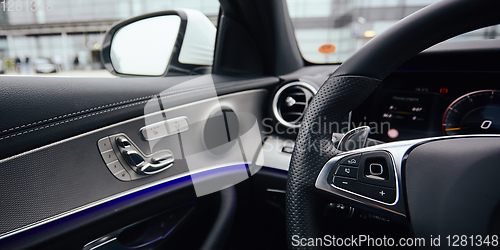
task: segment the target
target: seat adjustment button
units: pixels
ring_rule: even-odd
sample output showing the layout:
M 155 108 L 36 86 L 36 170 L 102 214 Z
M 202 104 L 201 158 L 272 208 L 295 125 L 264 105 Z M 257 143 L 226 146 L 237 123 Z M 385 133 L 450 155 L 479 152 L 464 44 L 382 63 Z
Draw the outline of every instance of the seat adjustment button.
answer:
M 99 150 L 101 153 L 112 149 L 111 143 L 108 137 L 104 138 L 103 138 L 98 141 L 98 146 Z
M 144 158 L 141 155 L 134 151 L 126 151 L 125 154 L 124 154 L 131 165 L 138 167 L 144 164 L 145 162 Z
M 110 163 L 117 160 L 117 157 L 112 149 L 111 149 L 107 151 L 102 153 L 101 156 L 106 164 L 109 163 Z
M 123 167 L 118 160 L 115 161 L 107 164 L 108 169 L 110 170 L 112 174 L 115 174 L 125 169 Z
M 131 144 L 126 138 L 122 137 L 118 137 L 116 140 L 117 144 L 122 148 L 128 148 L 132 145 Z
M 149 141 L 159 139 L 170 135 L 167 129 L 167 125 L 165 121 L 155 123 L 144 127 L 140 129 L 140 136 L 141 134 L 143 140 Z
M 188 130 L 189 129 L 189 125 L 187 119 L 184 117 L 179 117 L 175 118 L 167 120 L 168 127 L 170 134 L 174 134 L 183 132 Z
M 124 181 L 130 181 L 131 179 L 130 174 L 125 170 L 123 170 L 113 175 L 118 179 Z

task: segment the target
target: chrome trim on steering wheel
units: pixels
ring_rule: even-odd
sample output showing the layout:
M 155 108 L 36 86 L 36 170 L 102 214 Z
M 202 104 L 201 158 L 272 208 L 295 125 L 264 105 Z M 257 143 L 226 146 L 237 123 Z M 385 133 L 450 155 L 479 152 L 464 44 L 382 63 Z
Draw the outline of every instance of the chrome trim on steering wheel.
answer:
M 344 152 L 330 159 L 323 167 L 315 183 L 315 187 L 320 190 L 372 207 L 375 207 L 394 214 L 406 217 L 406 213 L 403 196 L 403 180 L 401 175 L 403 162 L 407 157 L 408 153 L 414 148 L 422 144 L 434 141 L 461 138 L 486 137 L 500 137 L 500 135 L 460 135 L 456 136 L 448 136 L 420 139 L 412 140 L 388 143 L 346 152 Z M 385 203 L 372 198 L 367 197 L 360 194 L 337 187 L 328 183 L 328 176 L 332 169 L 339 160 L 344 157 L 356 154 L 368 152 L 372 152 L 373 151 L 385 151 L 389 153 L 393 161 L 396 183 L 396 199 L 394 203 Z

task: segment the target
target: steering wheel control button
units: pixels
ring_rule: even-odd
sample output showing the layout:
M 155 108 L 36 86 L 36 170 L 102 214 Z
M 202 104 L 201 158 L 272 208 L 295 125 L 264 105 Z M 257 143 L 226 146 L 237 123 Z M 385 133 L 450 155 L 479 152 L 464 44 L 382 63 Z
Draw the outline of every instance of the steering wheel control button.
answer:
M 383 151 L 374 151 L 376 152 L 363 153 L 360 159 L 359 172 L 358 176 L 358 180 L 363 183 L 379 186 L 391 188 L 396 188 L 396 184 L 395 173 L 394 167 L 392 163 L 392 158 L 387 152 Z
M 149 141 L 159 139 L 170 135 L 167 129 L 167 125 L 165 121 L 161 121 L 163 122 L 158 122 L 141 128 L 139 133 L 144 140 Z
M 168 128 L 168 129 L 170 132 L 170 134 L 174 134 L 184 132 L 188 130 L 189 128 L 188 122 L 186 117 L 178 117 L 176 118 L 175 118 L 167 120 Z
M 360 158 L 361 158 L 361 154 L 356 154 L 358 155 L 354 155 L 343 158 L 340 163 L 341 165 L 358 166 L 359 166 Z
M 113 162 L 117 160 L 117 156 L 115 154 L 112 149 L 109 150 L 102 153 L 101 154 L 101 155 L 103 159 L 106 164 Z
M 357 177 L 358 172 L 358 168 L 356 167 L 346 166 L 340 165 L 335 173 L 336 176 L 341 176 L 348 177 L 356 179 Z
M 99 151 L 102 153 L 112 149 L 112 146 L 110 141 L 108 137 L 107 137 L 99 140 L 97 144 L 98 144 Z
M 346 178 L 342 177 L 336 176 L 333 179 L 333 184 L 337 187 L 354 192 L 358 192 L 357 191 L 358 182 L 354 179 Z
M 323 216 L 330 218 L 338 219 L 345 218 L 350 218 L 353 216 L 354 212 L 354 208 L 344 204 L 340 203 L 330 203 L 328 204 L 327 204 L 324 211 Z
M 124 170 L 123 166 L 122 166 L 118 160 L 107 164 L 108 169 L 110 170 L 112 174 L 115 174 L 119 172 Z
M 122 148 L 130 148 L 131 144 L 125 137 L 118 137 L 116 140 L 118 146 Z
M 113 175 L 118 179 L 124 181 L 129 181 L 131 180 L 131 176 L 130 175 L 126 170 L 123 170 Z
M 389 204 L 394 203 L 396 199 L 396 190 L 391 188 L 382 187 L 370 185 L 368 184 L 358 183 L 357 190 L 358 194 Z
M 385 180 L 387 180 L 383 177 L 384 169 L 385 167 L 382 165 L 378 163 L 371 163 L 369 166 L 369 175 L 366 176 L 367 178 L 384 181 Z

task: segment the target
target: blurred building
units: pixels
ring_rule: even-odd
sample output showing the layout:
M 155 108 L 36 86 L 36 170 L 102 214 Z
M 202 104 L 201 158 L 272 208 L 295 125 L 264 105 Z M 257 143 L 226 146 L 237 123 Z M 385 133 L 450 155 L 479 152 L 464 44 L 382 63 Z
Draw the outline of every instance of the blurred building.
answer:
M 36 11 L 0 11 L 0 58 L 7 57 L 13 58 L 18 57 L 24 62 L 25 58 L 49 58 L 64 69 L 69 70 L 76 68 L 84 70 L 101 68 L 99 51 L 105 31 L 116 21 L 151 12 L 181 8 L 188 8 L 198 10 L 205 14 L 215 23 L 219 10 L 219 2 L 215 0 L 83 0 L 50 0 L 51 8 L 47 8 L 50 1 L 44 0 L 45 8 L 40 8 Z M 43 0 L 37 0 L 40 5 Z M 77 57 L 78 64 L 74 64 Z
M 290 14 L 296 30 L 295 34 L 302 54 L 306 60 L 317 63 L 328 63 L 343 62 L 372 38 L 393 25 L 398 21 L 420 9 L 430 4 L 437 2 L 439 0 L 287 0 Z M 498 38 L 500 34 L 500 26 L 496 26 L 471 32 L 452 39 L 453 40 L 477 40 Z M 335 52 L 328 54 L 323 54 L 318 51 L 319 47 L 324 44 L 333 44 L 336 48 Z

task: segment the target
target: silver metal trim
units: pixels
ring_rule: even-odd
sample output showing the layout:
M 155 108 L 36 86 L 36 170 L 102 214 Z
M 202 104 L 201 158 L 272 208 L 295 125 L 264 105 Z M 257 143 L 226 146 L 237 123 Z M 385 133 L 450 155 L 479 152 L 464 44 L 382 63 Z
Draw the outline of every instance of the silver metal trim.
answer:
M 393 206 L 397 204 L 399 200 L 400 194 L 399 179 L 396 175 L 397 171 L 396 163 L 393 155 L 390 151 L 386 150 L 382 150 L 388 152 L 391 156 L 391 160 L 393 161 L 393 165 L 395 173 L 396 186 L 395 191 L 396 189 L 396 200 L 392 203 L 388 203 L 380 201 L 379 200 L 362 195 L 356 193 L 327 183 L 328 187 L 329 186 L 334 188 L 363 198 L 368 200 L 389 206 Z M 320 173 L 316 182 L 316 186 L 318 189 L 318 181 L 320 178 L 320 176 L 327 182 L 327 178 L 328 174 L 338 161 L 345 157 L 347 157 L 352 154 L 344 154 L 335 157 L 328 161 L 325 166 Z M 319 188 L 332 193 L 336 193 L 331 191 L 333 190 L 328 190 L 324 188 Z M 322 173 L 327 176 L 323 178 Z M 381 150 L 375 150 L 378 151 L 383 151 Z M 362 152 L 367 152 L 366 150 Z M 368 151 L 371 152 L 372 150 Z M 359 153 L 361 152 L 356 152 Z
M 187 117 L 185 116 L 180 116 L 178 117 L 172 118 L 167 120 L 167 125 L 168 131 L 170 135 L 178 134 L 189 130 L 189 122 Z M 179 121 L 177 120 L 185 121 L 186 123 L 186 127 L 179 129 L 178 129 L 175 131 L 170 131 L 170 126 L 172 122 Z
M 273 99 L 272 106 L 273 113 L 277 120 L 283 125 L 290 128 L 299 128 L 301 124 L 293 124 L 286 121 L 279 114 L 279 112 L 277 108 L 279 98 L 282 92 L 286 89 L 290 87 L 297 86 L 301 86 L 306 88 L 310 90 L 314 95 L 318 92 L 317 91 L 313 86 L 305 82 L 301 81 L 297 81 L 295 82 L 291 82 L 286 84 L 279 89 L 276 93 Z
M 347 128 L 349 132 L 351 130 L 352 118 L 352 111 L 350 111 L 348 117 L 348 128 Z
M 368 126 L 361 126 L 350 130 L 345 134 L 342 137 L 338 143 L 337 148 L 337 150 L 343 151 L 342 149 L 347 147 L 343 146 L 350 141 L 354 137 L 361 138 L 365 138 L 362 140 L 358 140 L 358 144 L 362 141 L 362 145 L 356 145 L 361 148 L 365 147 L 371 128 Z M 334 137 L 336 133 L 335 133 L 333 134 L 332 135 L 332 142 Z
M 281 151 L 284 146 L 288 146 L 293 147 L 295 142 L 290 139 L 281 138 L 276 136 L 272 136 L 267 138 L 266 138 L 261 148 L 257 158 L 257 162 L 261 161 L 265 167 L 275 169 L 288 171 L 291 158 L 292 154 L 286 153 Z
M 101 152 L 100 151 L 101 155 L 108 152 L 113 151 L 113 149 L 111 149 L 104 151 Z
M 446 136 L 420 139 L 382 144 L 360 149 L 342 153 L 329 160 L 323 167 L 315 182 L 315 187 L 318 189 L 358 202 L 362 204 L 378 208 L 398 215 L 405 216 L 404 205 L 401 201 L 402 193 L 402 179 L 401 172 L 402 164 L 409 150 L 419 145 L 430 142 L 444 140 L 462 138 L 487 137 L 496 137 L 500 138 L 500 135 L 490 135 L 482 134 L 480 135 L 468 135 Z M 334 166 L 336 162 L 345 157 L 350 155 L 375 151 L 385 151 L 390 154 L 393 161 L 396 181 L 396 201 L 390 204 L 379 201 L 329 184 L 327 179 L 328 175 Z
M 147 125 L 139 129 L 139 134 L 142 139 L 146 141 L 151 141 L 170 136 L 178 134 L 189 130 L 189 124 L 188 120 L 186 116 L 179 116 L 181 117 L 177 117 Z M 148 138 L 147 139 L 143 132 L 150 128 L 158 125 L 162 125 L 165 126 L 165 130 L 167 131 L 167 134 L 163 135 L 155 136 L 157 137 Z M 169 122 L 172 122 L 176 120 L 180 120 L 181 119 L 185 120 L 188 125 L 184 128 L 180 130 L 178 130 L 174 132 L 170 131 L 169 126 Z
M 168 130 L 168 126 L 166 121 L 160 121 L 140 128 L 139 130 L 139 134 L 142 139 L 146 141 L 151 141 L 172 135 L 174 134 L 170 134 Z M 161 135 L 151 138 L 147 138 L 144 134 L 148 128 L 154 127 L 158 125 L 166 126 L 165 127 L 166 132 L 167 130 L 167 134 L 163 135 Z
M 4 233 L 0 234 L 0 240 L 16 234 L 48 223 L 96 206 L 113 200 L 136 192 L 180 178 L 195 174 L 220 168 L 227 167 L 228 165 L 218 166 L 197 169 L 196 171 L 191 171 L 183 173 L 160 180 L 113 195 L 108 197 L 79 207 L 39 221 L 27 225 Z M 12 156 L 0 160 L 1 163 L 31 154 L 32 153 L 45 149 L 73 140 L 80 138 L 99 132 L 135 121 L 141 120 L 145 118 L 176 110 L 193 105 L 211 101 L 218 100 L 223 97 L 225 98 L 248 94 L 261 92 L 265 90 L 252 90 L 225 95 L 221 97 L 213 97 L 181 105 L 164 110 L 158 111 L 134 118 L 97 129 L 78 135 L 40 147 Z M 247 164 L 244 162 L 234 164 Z
M 286 194 L 286 191 L 285 190 L 273 189 L 270 188 L 266 189 L 267 192 L 278 193 Z

